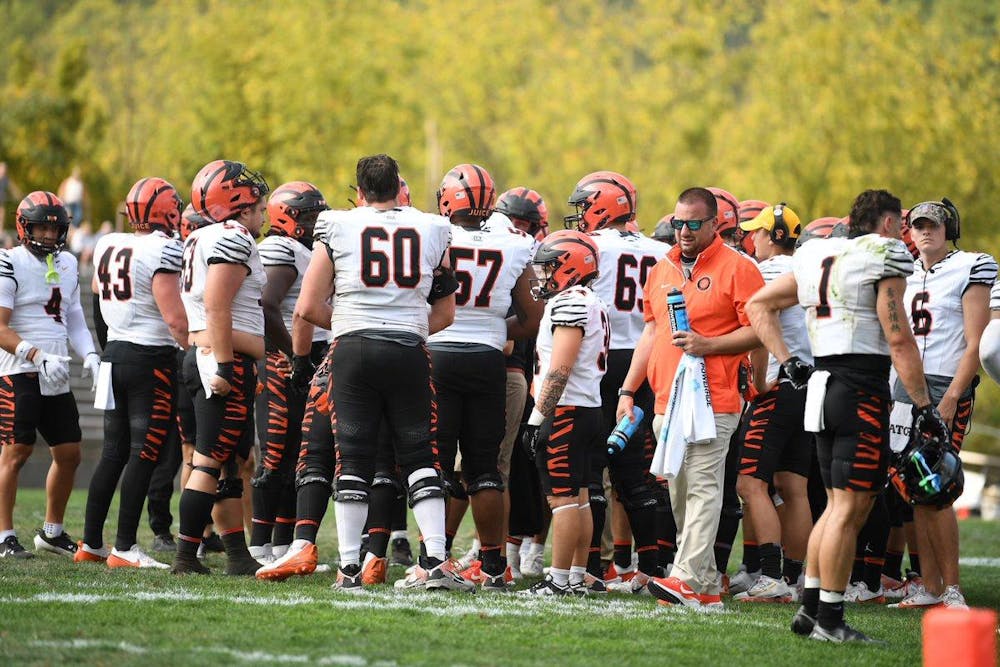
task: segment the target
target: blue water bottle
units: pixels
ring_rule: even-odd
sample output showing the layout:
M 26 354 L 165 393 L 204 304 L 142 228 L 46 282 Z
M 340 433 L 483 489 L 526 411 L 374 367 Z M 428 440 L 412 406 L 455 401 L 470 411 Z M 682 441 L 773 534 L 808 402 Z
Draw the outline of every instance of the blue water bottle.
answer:
M 671 327 L 674 332 L 683 331 L 690 331 L 690 327 L 688 317 L 686 311 L 686 305 L 684 296 L 677 288 L 673 288 L 667 295 L 667 302 L 668 314 Z
M 635 416 L 633 420 L 628 414 L 624 415 L 613 431 L 609 436 L 607 440 L 608 447 L 607 451 L 610 456 L 623 450 L 643 419 L 644 413 L 640 407 L 634 405 L 633 410 Z

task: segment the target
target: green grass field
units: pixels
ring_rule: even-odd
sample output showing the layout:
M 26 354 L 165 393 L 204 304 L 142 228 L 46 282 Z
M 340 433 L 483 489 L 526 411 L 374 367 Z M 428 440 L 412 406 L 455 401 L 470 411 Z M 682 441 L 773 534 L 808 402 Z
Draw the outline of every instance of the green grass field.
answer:
M 889 642 L 889 647 L 831 646 L 794 637 L 788 629 L 793 606 L 728 603 L 725 613 L 703 613 L 657 606 L 652 598 L 609 595 L 602 599 L 525 600 L 514 595 L 396 592 L 389 584 L 359 595 L 332 593 L 332 575 L 323 574 L 276 583 L 221 576 L 180 578 L 161 571 L 111 571 L 99 564 L 76 565 L 58 556 L 42 555 L 27 562 L 0 561 L 0 664 L 104 664 L 108 665 L 241 664 L 415 665 L 700 665 L 704 664 L 775 665 L 851 664 L 876 665 L 920 664 L 922 613 L 874 607 L 848 607 L 848 619 L 863 631 Z M 1000 524 L 971 520 L 962 522 L 963 556 L 993 559 L 990 565 L 963 566 L 963 586 L 971 605 L 1000 609 Z M 22 490 L 14 521 L 26 546 L 43 517 L 43 492 L 36 490 Z M 81 535 L 85 491 L 74 492 L 66 522 L 74 538 Z M 335 557 L 332 512 L 320 535 L 321 560 Z M 207 562 L 221 571 L 223 558 L 213 554 Z M 144 524 L 139 538 L 147 546 L 152 536 Z M 402 576 L 402 568 L 390 568 L 390 579 Z

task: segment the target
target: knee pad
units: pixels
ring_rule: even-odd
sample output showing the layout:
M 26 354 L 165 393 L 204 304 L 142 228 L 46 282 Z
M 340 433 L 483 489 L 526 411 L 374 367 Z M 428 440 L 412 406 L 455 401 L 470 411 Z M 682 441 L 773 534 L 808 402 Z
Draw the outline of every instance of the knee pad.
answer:
M 208 466 L 192 466 L 191 467 L 193 471 L 198 471 L 209 475 L 213 477 L 218 480 L 221 474 L 221 469 L 215 468 Z
M 308 470 L 300 472 L 296 477 L 295 482 L 295 488 L 301 488 L 309 484 L 319 483 L 323 484 L 332 489 L 333 484 L 330 476 L 317 471 Z
M 362 479 L 352 476 L 344 476 L 337 478 L 333 497 L 336 502 L 345 502 L 362 503 L 367 504 L 369 500 L 370 484 Z
M 721 508 L 720 517 L 726 517 L 740 519 L 744 516 L 742 505 L 733 506 L 725 505 Z
M 641 484 L 635 486 L 615 489 L 626 510 L 636 510 L 646 508 L 654 508 L 658 506 L 661 501 L 656 490 L 650 484 Z
M 219 481 L 216 500 L 235 499 L 240 499 L 243 495 L 243 480 L 238 477 L 229 477 Z
M 380 487 L 390 487 L 394 490 L 396 498 L 401 498 L 403 495 L 403 487 L 396 477 L 384 474 L 375 473 L 376 474 L 371 485 L 372 489 Z
M 504 486 L 502 478 L 498 472 L 494 473 L 488 473 L 480 475 L 473 479 L 467 486 L 467 492 L 470 496 L 485 490 L 493 490 L 503 492 Z
M 251 487 L 259 489 L 277 489 L 284 485 L 285 481 L 279 471 L 273 470 L 262 466 L 255 475 L 251 478 Z
M 469 496 L 466 488 L 462 481 L 454 478 L 449 479 L 445 478 L 442 483 L 448 497 L 464 501 L 468 500 Z
M 589 496 L 589 501 L 590 505 L 595 507 L 600 510 L 606 509 L 609 504 L 605 495 L 603 486 L 592 485 L 588 488 Z
M 445 499 L 445 492 L 443 487 L 441 478 L 437 476 L 421 478 L 408 488 L 408 504 L 411 509 L 418 503 L 428 499 L 440 498 Z

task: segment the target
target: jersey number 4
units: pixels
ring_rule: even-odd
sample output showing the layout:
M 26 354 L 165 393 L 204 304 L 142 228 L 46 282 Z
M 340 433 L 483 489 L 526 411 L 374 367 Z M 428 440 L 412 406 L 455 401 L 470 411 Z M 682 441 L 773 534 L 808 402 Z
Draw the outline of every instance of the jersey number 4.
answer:
M 478 249 L 459 247 L 452 247 L 450 253 L 452 264 L 459 287 L 456 293 L 456 305 L 462 306 L 468 303 L 473 289 L 473 274 L 469 271 L 460 268 L 460 262 L 474 260 L 476 265 L 480 267 L 488 267 L 485 278 L 481 287 L 473 302 L 474 307 L 489 307 L 492 290 L 495 284 L 503 262 L 503 256 L 500 251 L 489 249 Z
M 110 300 L 113 294 L 116 301 L 128 301 L 132 296 L 132 287 L 130 270 L 133 251 L 129 248 L 122 248 L 116 252 L 115 247 L 108 247 L 99 261 L 97 269 L 97 276 L 101 291 L 101 300 Z
M 391 235 L 391 244 L 383 249 L 383 244 L 390 241 L 389 231 L 379 227 L 370 227 L 363 230 L 361 237 L 361 277 L 364 284 L 369 287 L 383 287 L 391 280 L 400 288 L 414 288 L 420 283 L 420 236 L 416 229 L 409 228 L 398 228 Z

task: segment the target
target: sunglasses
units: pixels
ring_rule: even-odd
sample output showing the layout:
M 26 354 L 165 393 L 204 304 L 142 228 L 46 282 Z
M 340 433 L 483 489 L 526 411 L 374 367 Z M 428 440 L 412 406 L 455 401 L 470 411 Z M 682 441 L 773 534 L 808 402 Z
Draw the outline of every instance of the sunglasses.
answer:
M 670 224 L 674 230 L 682 230 L 685 225 L 687 226 L 690 231 L 695 232 L 700 230 L 704 224 L 715 220 L 715 216 L 704 219 L 684 220 L 673 218 L 671 219 Z

